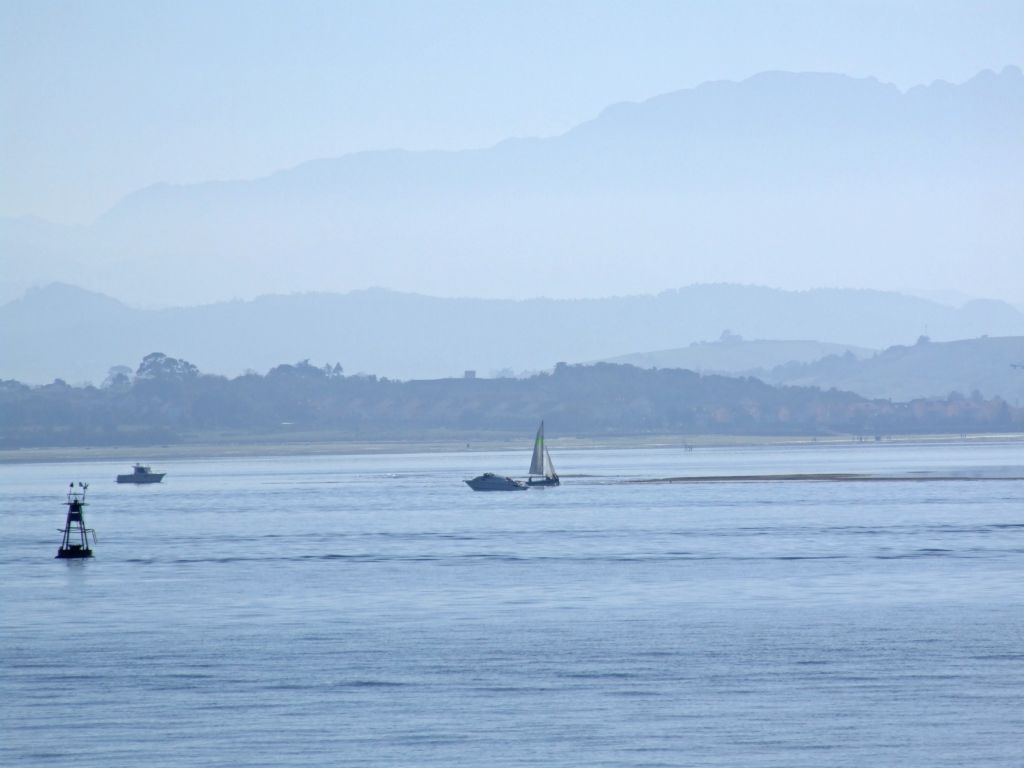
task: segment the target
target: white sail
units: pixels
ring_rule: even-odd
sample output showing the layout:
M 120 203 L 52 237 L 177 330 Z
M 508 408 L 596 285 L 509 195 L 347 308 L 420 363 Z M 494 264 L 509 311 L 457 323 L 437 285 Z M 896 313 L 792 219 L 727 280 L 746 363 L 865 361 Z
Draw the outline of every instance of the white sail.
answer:
M 549 453 L 545 446 L 544 450 L 545 464 L 545 477 L 549 478 L 553 478 L 557 477 L 557 473 L 556 473 Z
M 545 471 L 544 424 L 542 421 L 536 435 L 534 448 L 529 473 L 531 475 L 546 475 Z

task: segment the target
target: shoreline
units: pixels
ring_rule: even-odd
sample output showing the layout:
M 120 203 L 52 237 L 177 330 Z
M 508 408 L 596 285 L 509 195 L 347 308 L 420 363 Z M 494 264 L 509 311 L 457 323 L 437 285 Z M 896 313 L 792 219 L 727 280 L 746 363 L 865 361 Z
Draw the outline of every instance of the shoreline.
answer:
M 0 465 L 94 461 L 142 461 L 149 462 L 178 459 L 211 459 L 265 456 L 304 456 L 505 452 L 527 451 L 529 447 L 529 439 L 481 435 L 481 439 L 416 439 L 367 441 L 337 440 L 311 441 L 198 442 L 148 446 L 78 446 L 5 449 L 0 450 Z M 966 435 L 948 434 L 892 436 L 879 440 L 851 436 L 823 437 L 808 436 L 670 435 L 548 438 L 547 442 L 553 450 L 669 449 L 698 450 L 720 448 L 763 447 L 831 447 L 853 445 L 925 445 L 979 443 L 1024 443 L 1024 433 L 980 433 Z
M 814 473 L 685 476 L 623 480 L 621 484 L 632 485 L 657 485 L 725 483 L 810 482 L 814 483 L 831 482 L 857 483 L 864 482 L 972 482 L 995 481 L 1024 481 L 1024 473 L 997 473 L 976 470 L 968 472 L 937 472 L 921 471 L 907 474 Z

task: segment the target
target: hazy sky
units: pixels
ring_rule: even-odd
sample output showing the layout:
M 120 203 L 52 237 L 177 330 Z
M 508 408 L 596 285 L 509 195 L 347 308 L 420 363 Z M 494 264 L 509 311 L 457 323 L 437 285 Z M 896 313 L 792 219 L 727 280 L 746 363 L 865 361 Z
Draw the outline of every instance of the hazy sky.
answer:
M 310 159 L 375 148 L 462 148 L 489 145 L 509 136 L 558 134 L 616 101 L 640 99 L 714 79 L 739 79 L 767 69 L 834 71 L 857 76 L 873 75 L 904 87 L 937 79 L 961 82 L 981 69 L 1024 64 L 1024 2 L 865 1 L 749 2 L 395 2 L 113 1 L 3 0 L 0 8 L 0 215 L 35 215 L 63 222 L 88 222 L 128 192 L 158 181 L 188 182 L 257 176 Z

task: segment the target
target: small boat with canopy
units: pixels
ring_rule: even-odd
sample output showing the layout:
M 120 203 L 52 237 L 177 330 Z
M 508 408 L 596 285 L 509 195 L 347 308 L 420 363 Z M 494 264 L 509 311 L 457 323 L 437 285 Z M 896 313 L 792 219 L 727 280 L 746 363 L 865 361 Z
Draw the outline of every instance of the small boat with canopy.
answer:
M 133 472 L 129 474 L 118 474 L 115 481 L 120 484 L 149 484 L 161 482 L 166 473 L 158 473 L 152 472 L 150 466 L 137 463 L 133 466 Z

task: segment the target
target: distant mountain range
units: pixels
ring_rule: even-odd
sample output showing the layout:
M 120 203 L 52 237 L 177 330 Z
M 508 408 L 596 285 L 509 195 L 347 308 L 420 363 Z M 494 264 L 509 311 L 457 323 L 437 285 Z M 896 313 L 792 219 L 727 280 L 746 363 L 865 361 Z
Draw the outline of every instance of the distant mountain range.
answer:
M 554 139 L 513 139 L 487 149 L 456 152 L 369 152 L 310 162 L 264 178 L 175 186 L 159 184 L 129 195 L 91 226 L 62 227 L 36 220 L 0 220 L 0 298 L 13 299 L 29 286 L 59 279 L 137 303 L 175 306 L 302 290 L 345 291 L 374 285 L 441 296 L 526 297 L 652 293 L 668 285 L 735 280 L 800 288 L 827 285 L 911 287 L 916 291 L 956 290 L 1024 303 L 1020 277 L 1024 215 L 1024 75 L 1010 66 L 999 73 L 987 71 L 960 85 L 939 82 L 902 92 L 890 84 L 829 74 L 769 72 L 741 82 L 714 82 L 636 103 L 614 105 L 592 120 Z
M 469 368 L 484 376 L 550 369 L 556 363 L 616 359 L 639 350 L 677 349 L 702 340 L 719 338 L 725 329 L 739 335 L 773 339 L 816 339 L 840 346 L 770 342 L 705 345 L 684 349 L 690 357 L 652 364 L 731 372 L 770 367 L 793 360 L 806 361 L 848 348 L 859 356 L 897 344 L 912 344 L 923 334 L 937 342 L 983 336 L 1024 336 L 1024 313 L 997 301 L 975 301 L 959 309 L 895 293 L 830 289 L 799 292 L 735 285 L 697 285 L 647 296 L 578 300 L 535 299 L 523 301 L 438 298 L 383 290 L 267 296 L 258 299 L 161 310 L 138 310 L 104 295 L 56 283 L 0 307 L 0 377 L 42 384 L 59 377 L 73 383 L 89 381 L 100 385 L 112 365 L 126 365 L 134 369 L 145 354 L 159 352 L 190 361 L 206 372 L 234 375 L 249 369 L 263 372 L 283 361 L 309 359 L 317 364 L 340 362 L 348 374 L 363 372 L 400 379 L 458 377 Z M 772 354 L 746 354 L 753 347 Z
M 852 356 L 830 356 L 814 362 L 786 364 L 767 370 L 749 372 L 768 382 L 778 384 L 806 385 L 852 391 L 867 397 L 904 401 L 921 397 L 946 397 L 955 392 L 966 397 L 1000 397 L 1016 407 L 1024 404 L 1024 336 L 1016 336 L 939 342 L 921 340 L 918 344 L 894 346 L 866 359 L 857 359 Z
M 877 350 L 849 345 L 807 340 L 747 340 L 726 330 L 718 341 L 710 342 L 700 341 L 681 348 L 628 354 L 607 359 L 602 362 L 632 365 L 643 368 L 673 368 L 686 369 L 701 373 L 746 375 L 755 370 L 760 372 L 791 363 L 812 363 L 829 356 L 843 356 L 848 353 L 858 360 L 872 356 Z
M 775 385 L 811 386 L 854 392 L 864 397 L 890 399 L 901 402 L 919 398 L 945 398 L 955 392 L 966 397 L 1000 397 L 1016 407 L 1024 403 L 1024 336 L 990 337 L 941 342 L 923 338 L 910 345 L 895 345 L 877 353 L 863 348 L 808 341 L 749 341 L 733 338 L 692 344 L 688 347 L 620 356 L 605 361 L 659 369 L 682 368 L 705 374 L 752 376 Z

